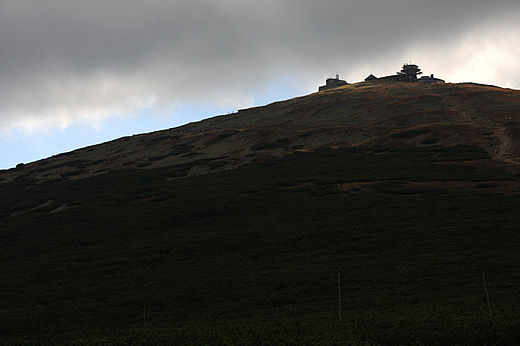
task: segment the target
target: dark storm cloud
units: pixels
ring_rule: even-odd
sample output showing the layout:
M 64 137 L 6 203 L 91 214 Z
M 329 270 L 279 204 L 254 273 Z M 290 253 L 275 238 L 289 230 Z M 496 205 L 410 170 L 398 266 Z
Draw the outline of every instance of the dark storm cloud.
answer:
M 460 42 L 465 42 L 472 50 L 478 39 L 468 42 L 467 35 L 504 24 L 504 32 L 518 32 L 518 24 L 513 24 L 519 13 L 518 1 L 366 1 L 308 1 L 304 0 L 248 1 L 241 0 L 185 1 L 21 1 L 0 0 L 0 134 L 13 128 L 22 129 L 50 126 L 65 126 L 79 119 L 99 119 L 115 114 L 126 114 L 154 104 L 165 107 L 185 102 L 205 102 L 209 104 L 247 105 L 281 73 L 293 76 L 295 83 L 313 83 L 345 68 L 351 78 L 378 71 L 394 72 L 409 54 L 425 58 L 431 66 L 440 67 L 459 54 Z M 435 47 L 437 53 L 425 55 L 425 46 Z

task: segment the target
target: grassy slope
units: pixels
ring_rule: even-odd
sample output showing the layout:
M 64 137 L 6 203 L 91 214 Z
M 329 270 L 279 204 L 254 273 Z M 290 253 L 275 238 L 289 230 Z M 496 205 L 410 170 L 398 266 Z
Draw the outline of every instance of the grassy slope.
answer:
M 409 344 L 413 341 L 468 344 L 507 343 L 519 338 L 518 291 L 520 281 L 518 247 L 519 200 L 515 190 L 506 196 L 494 193 L 492 188 L 516 177 L 502 173 L 476 170 L 468 160 L 487 158 L 487 152 L 477 147 L 458 146 L 393 150 L 353 149 L 319 150 L 251 164 L 235 170 L 170 181 L 171 169 L 122 170 L 86 179 L 34 185 L 28 177 L 2 186 L 0 193 L 0 293 L 0 341 L 30 340 L 30 335 L 50 333 L 45 339 L 51 344 L 75 340 L 124 342 L 146 339 L 148 343 L 219 343 L 258 344 L 262 342 L 294 344 L 358 344 L 360 340 L 383 344 Z M 474 182 L 473 190 L 457 191 L 413 186 L 407 182 L 440 181 Z M 337 272 L 342 272 L 344 322 L 337 323 Z M 494 315 L 490 324 L 481 273 L 485 271 Z M 350 182 L 366 182 L 370 187 L 343 191 L 337 187 Z M 63 204 L 72 208 L 52 213 Z
M 416 83 L 398 83 L 390 84 L 359 83 L 263 106 L 239 111 L 234 114 L 220 116 L 172 129 L 147 134 L 128 137 L 59 155 L 15 169 L 0 171 L 0 182 L 29 177 L 40 182 L 59 179 L 79 179 L 105 173 L 115 169 L 154 168 L 186 163 L 190 167 L 198 161 L 203 163 L 183 173 L 192 175 L 234 168 L 250 161 L 252 157 L 279 156 L 299 150 L 311 150 L 323 146 L 344 147 L 354 145 L 380 145 L 387 147 L 469 144 L 479 145 L 507 162 L 518 164 L 520 124 L 520 91 L 472 84 Z M 431 133 L 405 138 L 388 136 L 403 131 L 421 130 L 425 128 L 429 129 Z

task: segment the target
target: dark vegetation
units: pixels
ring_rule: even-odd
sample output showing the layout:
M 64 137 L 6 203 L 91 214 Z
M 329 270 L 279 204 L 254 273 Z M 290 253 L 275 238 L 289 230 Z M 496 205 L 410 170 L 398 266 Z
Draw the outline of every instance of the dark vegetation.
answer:
M 170 149 L 174 149 L 170 153 L 158 156 L 150 157 L 149 160 L 152 161 L 158 161 L 167 158 L 171 156 L 174 156 L 182 154 L 190 153 L 190 152 L 194 147 L 193 145 L 183 144 L 179 144 L 174 146 Z
M 416 130 L 411 130 L 399 132 L 395 134 L 392 134 L 391 137 L 396 138 L 409 138 L 414 137 L 418 135 L 425 134 L 431 131 L 431 129 L 414 129 Z
M 487 157 L 486 151 L 474 146 L 457 146 L 449 148 L 435 147 L 395 150 L 379 153 L 358 148 L 323 149 L 250 164 L 234 170 L 174 180 L 167 178 L 185 175 L 189 166 L 113 171 L 86 179 L 61 181 L 37 185 L 28 177 L 0 185 L 0 344 L 86 345 L 95 344 L 130 345 L 230 345 L 450 345 L 513 344 L 520 339 L 520 257 L 518 253 L 520 209 L 519 195 L 500 195 L 488 191 L 500 181 L 517 179 L 509 174 L 477 170 L 468 161 Z M 474 181 L 476 189 L 469 191 L 409 187 L 409 182 Z M 338 321 L 337 273 L 341 273 L 343 319 Z M 481 273 L 485 272 L 493 315 L 490 319 Z M 370 183 L 372 188 L 339 189 L 342 183 Z M 221 157 L 212 166 L 227 164 Z M 51 212 L 64 205 L 72 208 Z
M 271 142 L 263 142 L 253 145 L 251 148 L 252 151 L 266 150 L 271 150 L 282 146 L 288 142 L 290 140 L 287 138 L 280 138 L 276 140 Z

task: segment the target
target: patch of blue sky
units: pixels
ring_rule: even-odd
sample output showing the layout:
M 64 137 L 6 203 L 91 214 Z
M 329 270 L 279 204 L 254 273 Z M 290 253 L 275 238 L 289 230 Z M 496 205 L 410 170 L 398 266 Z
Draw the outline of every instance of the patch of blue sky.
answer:
M 201 105 L 188 105 L 166 110 L 160 110 L 153 108 L 142 109 L 138 114 L 126 116 L 115 116 L 107 118 L 100 124 L 93 126 L 81 121 L 62 129 L 56 128 L 47 133 L 39 133 L 25 134 L 18 131 L 7 139 L 0 138 L 0 169 L 9 169 L 20 163 L 28 163 L 85 147 L 110 141 L 126 136 L 152 132 L 181 126 L 188 123 L 203 120 L 215 116 L 232 113 L 239 109 L 228 107 L 213 107 Z M 270 83 L 269 87 L 263 90 L 254 99 L 254 106 L 261 106 L 274 102 L 291 98 L 302 94 L 306 91 L 300 84 L 295 82 L 288 77 L 279 77 L 275 83 Z M 253 105 L 246 105 L 245 108 Z
M 255 106 L 260 106 L 275 102 L 289 99 L 311 93 L 314 90 L 309 90 L 308 85 L 301 79 L 295 78 L 289 74 L 284 74 L 277 76 L 276 80 L 269 84 L 267 88 L 261 92 L 259 96 L 255 98 Z M 318 87 L 316 86 L 316 92 Z
M 231 111 L 226 109 L 199 107 L 187 107 L 175 110 L 172 114 L 166 114 L 162 111 L 155 115 L 153 109 L 147 109 L 136 115 L 130 116 L 114 116 L 104 120 L 102 124 L 93 127 L 83 122 L 79 122 L 63 129 L 56 128 L 48 133 L 39 133 L 25 134 L 18 131 L 7 139 L 0 138 L 0 169 L 6 169 L 14 167 L 20 163 L 27 163 L 50 157 L 58 154 L 101 143 L 136 134 L 146 133 L 175 127 L 221 114 L 225 114 Z

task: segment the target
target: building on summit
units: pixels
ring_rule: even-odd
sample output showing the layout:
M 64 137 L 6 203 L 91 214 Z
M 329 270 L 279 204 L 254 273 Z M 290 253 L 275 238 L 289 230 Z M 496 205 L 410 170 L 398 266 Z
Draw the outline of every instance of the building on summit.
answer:
M 319 87 L 319 91 L 320 91 L 333 88 L 349 84 L 346 81 L 342 80 L 339 79 L 339 75 L 336 75 L 336 78 L 330 78 L 326 79 L 326 84 L 322 86 Z
M 396 81 L 411 82 L 432 83 L 437 82 L 444 83 L 445 81 L 439 78 L 435 78 L 433 74 L 429 76 L 422 76 L 421 78 L 417 78 L 417 76 L 423 74 L 416 64 L 407 64 L 405 63 L 400 71 L 393 75 L 386 76 L 382 77 L 376 77 L 371 73 L 364 81 Z
M 369 76 L 365 78 L 365 81 L 369 81 L 375 80 L 379 79 L 372 74 L 369 75 Z
M 407 64 L 405 63 L 400 71 L 393 75 L 385 76 L 381 77 L 377 77 L 372 74 L 365 78 L 365 81 L 397 82 L 408 82 L 431 83 L 444 83 L 445 81 L 439 78 L 435 78 L 433 74 L 429 76 L 422 76 L 418 78 L 422 73 L 418 66 L 414 64 Z M 336 78 L 330 78 L 326 79 L 326 84 L 319 87 L 319 91 L 330 89 L 349 84 L 345 81 L 339 79 L 339 75 L 336 75 Z
M 445 83 L 445 81 L 441 79 L 437 78 L 434 77 L 434 74 L 429 75 L 431 76 L 423 76 L 417 80 L 418 82 L 425 83 Z

